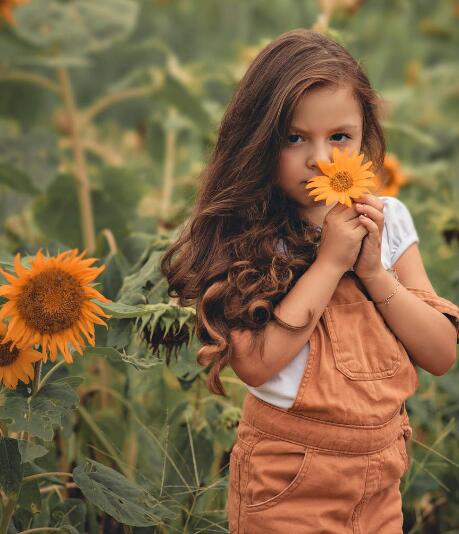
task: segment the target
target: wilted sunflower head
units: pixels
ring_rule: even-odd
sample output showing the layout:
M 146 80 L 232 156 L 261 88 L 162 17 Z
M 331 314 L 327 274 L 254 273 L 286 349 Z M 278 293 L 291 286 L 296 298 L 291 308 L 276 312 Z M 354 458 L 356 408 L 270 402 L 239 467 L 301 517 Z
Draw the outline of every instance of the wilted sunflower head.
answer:
M 324 174 L 312 178 L 305 186 L 306 189 L 311 189 L 309 196 L 315 196 L 314 201 L 325 199 L 327 205 L 337 201 L 350 207 L 352 204 L 352 198 L 357 198 L 366 193 L 370 192 L 370 188 L 375 185 L 374 179 L 374 174 L 368 170 L 372 164 L 371 160 L 362 165 L 361 164 L 365 154 L 356 155 L 358 153 L 349 154 L 349 147 L 342 151 L 335 147 L 332 149 L 332 161 L 331 163 L 318 159 L 317 164 Z
M 72 249 L 53 257 L 45 257 L 39 249 L 31 265 L 30 269 L 26 270 L 21 263 L 19 254 L 16 255 L 14 262 L 16 277 L 0 269 L 0 272 L 10 284 L 0 285 L 0 295 L 9 299 L 0 310 L 0 319 L 9 318 L 5 340 L 12 342 L 11 346 L 29 346 L 40 344 L 45 363 L 49 355 L 51 361 L 55 361 L 59 349 L 67 363 L 72 363 L 73 359 L 69 349 L 69 343 L 81 354 L 86 342 L 82 339 L 81 333 L 91 345 L 95 344 L 94 323 L 108 326 L 99 316 L 109 318 L 100 307 L 90 300 L 95 299 L 105 302 L 111 302 L 89 284 L 104 270 L 105 266 L 95 268 L 89 266 L 97 260 L 93 258 L 82 259 L 86 251 L 78 255 L 77 249 Z
M 154 355 L 161 349 L 165 354 L 166 363 L 169 364 L 172 354 L 177 358 L 179 352 L 182 347 L 190 342 L 191 334 L 188 324 L 184 324 L 180 327 L 175 328 L 171 328 L 166 332 L 165 326 L 162 321 L 157 321 L 153 328 L 148 322 L 140 332 L 140 336 L 146 343 Z
M 6 325 L 0 321 L 0 384 L 2 383 L 8 388 L 13 389 L 17 387 L 18 379 L 27 384 L 34 376 L 34 372 L 33 363 L 41 359 L 43 355 L 31 348 L 21 349 L 17 347 L 13 348 L 11 341 L 4 341 L 7 330 Z

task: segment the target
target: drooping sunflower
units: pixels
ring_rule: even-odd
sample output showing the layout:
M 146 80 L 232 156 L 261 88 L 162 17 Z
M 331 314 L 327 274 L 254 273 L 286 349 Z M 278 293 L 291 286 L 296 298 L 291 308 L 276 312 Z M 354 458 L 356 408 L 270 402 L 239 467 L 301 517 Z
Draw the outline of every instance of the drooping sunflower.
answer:
M 403 173 L 400 162 L 395 155 L 388 153 L 385 156 L 381 172 L 376 175 L 377 186 L 379 195 L 388 196 L 397 196 L 401 187 L 407 183 L 407 176 Z
M 318 159 L 317 164 L 324 174 L 312 178 L 304 187 L 311 190 L 308 195 L 315 197 L 315 201 L 325 199 L 327 206 L 336 200 L 341 203 L 351 207 L 352 203 L 352 198 L 357 198 L 363 194 L 370 192 L 370 188 L 376 185 L 373 179 L 375 175 L 367 169 L 373 164 L 370 160 L 361 166 L 364 154 L 357 155 L 357 153 L 349 154 L 349 149 L 347 146 L 345 151 L 341 151 L 335 146 L 332 151 L 332 162 L 330 163 Z
M 31 0 L 0 0 L 0 19 L 4 19 L 11 25 L 15 24 L 13 13 L 13 9 L 18 6 L 29 2 Z
M 34 377 L 34 372 L 33 363 L 41 359 L 43 355 L 32 348 L 22 349 L 16 347 L 12 349 L 10 341 L 6 342 L 4 340 L 7 330 L 6 325 L 0 321 L 0 384 L 2 383 L 7 387 L 11 389 L 16 389 L 19 380 L 25 383 L 29 383 Z
M 78 249 L 66 250 L 55 257 L 45 257 L 39 249 L 28 271 L 22 266 L 19 253 L 15 257 L 14 264 L 17 277 L 0 269 L 9 284 L 0 286 L 0 294 L 9 299 L 0 310 L 0 320 L 9 317 L 5 341 L 12 341 L 12 347 L 40 344 L 44 362 L 50 357 L 50 361 L 55 361 L 59 350 L 67 363 L 72 363 L 73 359 L 69 348 L 69 343 L 80 355 L 86 344 L 81 335 L 84 335 L 88 343 L 94 346 L 95 342 L 94 324 L 108 325 L 99 316 L 110 318 L 101 308 L 89 299 L 97 299 L 103 302 L 111 302 L 89 284 L 105 269 L 105 265 L 98 267 L 90 267 L 97 258 L 83 258 L 85 251 L 78 255 Z

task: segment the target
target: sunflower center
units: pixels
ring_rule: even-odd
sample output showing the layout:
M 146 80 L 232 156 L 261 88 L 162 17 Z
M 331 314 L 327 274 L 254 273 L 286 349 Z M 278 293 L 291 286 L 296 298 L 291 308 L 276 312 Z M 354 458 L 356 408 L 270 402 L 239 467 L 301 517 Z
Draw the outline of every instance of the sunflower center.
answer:
M 335 191 L 340 192 L 346 191 L 351 188 L 353 184 L 353 180 L 351 174 L 347 171 L 344 170 L 336 172 L 331 178 L 330 181 L 330 185 Z
M 81 310 L 84 299 L 84 293 L 80 283 L 73 276 L 61 269 L 52 267 L 31 278 L 24 286 L 18 300 L 17 306 L 22 317 L 27 326 L 36 330 L 43 334 L 53 334 L 73 326 L 81 317 Z
M 3 338 L 0 338 L 0 367 L 4 367 L 9 365 L 15 362 L 19 356 L 19 350 L 16 346 L 13 350 L 10 350 L 11 344 L 13 342 L 9 341 L 4 343 L 2 341 Z

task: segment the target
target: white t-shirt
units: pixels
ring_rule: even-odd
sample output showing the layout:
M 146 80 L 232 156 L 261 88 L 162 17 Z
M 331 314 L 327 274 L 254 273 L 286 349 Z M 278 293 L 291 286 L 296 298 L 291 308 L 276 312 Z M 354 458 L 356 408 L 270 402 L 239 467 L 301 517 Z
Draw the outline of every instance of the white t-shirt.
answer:
M 381 246 L 381 260 L 385 269 L 391 268 L 407 248 L 415 242 L 419 242 L 419 238 L 410 213 L 405 204 L 395 197 L 385 196 L 379 196 L 385 205 L 384 212 L 385 220 Z M 263 384 L 256 387 L 245 384 L 251 393 L 265 401 L 283 408 L 288 408 L 293 405 L 304 371 L 307 362 L 309 351 L 309 343 L 308 341 L 298 354 L 284 367 L 275 375 Z

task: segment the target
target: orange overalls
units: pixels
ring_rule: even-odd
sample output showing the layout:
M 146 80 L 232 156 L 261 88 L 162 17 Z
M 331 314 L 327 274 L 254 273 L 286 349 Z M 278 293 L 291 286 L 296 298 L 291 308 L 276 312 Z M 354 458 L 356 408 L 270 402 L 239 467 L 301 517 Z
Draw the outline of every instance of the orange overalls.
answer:
M 400 482 L 410 463 L 406 445 L 412 433 L 404 401 L 413 394 L 418 384 L 417 372 L 404 347 L 388 327 L 359 278 L 350 270 L 343 276 L 310 337 L 310 351 L 306 367 L 293 405 L 288 409 L 276 407 L 247 392 L 235 443 L 230 456 L 230 472 L 227 509 L 230 534 L 394 534 L 401 533 L 403 523 Z M 456 328 L 459 321 L 459 308 L 448 300 L 423 290 L 408 288 L 413 293 L 435 308 L 456 318 Z

